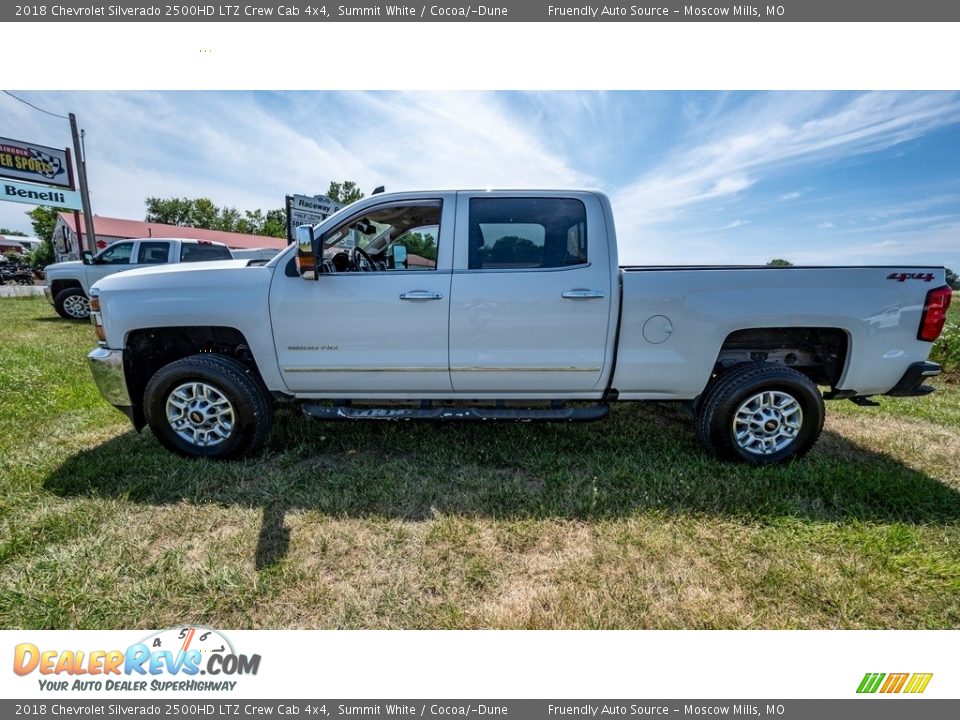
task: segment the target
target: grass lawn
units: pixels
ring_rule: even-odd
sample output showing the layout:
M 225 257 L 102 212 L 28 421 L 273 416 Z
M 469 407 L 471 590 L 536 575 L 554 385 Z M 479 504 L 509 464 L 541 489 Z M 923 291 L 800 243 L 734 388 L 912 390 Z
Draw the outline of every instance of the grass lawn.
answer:
M 0 299 L 4 327 L 0 347 L 0 628 L 155 628 L 188 622 L 223 628 L 955 628 L 960 622 L 960 383 L 937 380 L 938 394 L 924 399 L 880 399 L 880 408 L 861 408 L 845 401 L 829 403 L 826 431 L 807 459 L 786 467 L 760 470 L 715 462 L 699 449 L 689 420 L 669 406 L 621 405 L 606 422 L 584 425 L 326 425 L 305 420 L 294 409 L 280 413 L 264 453 L 242 463 L 220 464 L 179 459 L 163 450 L 148 431 L 137 436 L 122 415 L 102 401 L 89 376 L 84 355 L 94 344 L 91 326 L 60 321 L 42 298 Z

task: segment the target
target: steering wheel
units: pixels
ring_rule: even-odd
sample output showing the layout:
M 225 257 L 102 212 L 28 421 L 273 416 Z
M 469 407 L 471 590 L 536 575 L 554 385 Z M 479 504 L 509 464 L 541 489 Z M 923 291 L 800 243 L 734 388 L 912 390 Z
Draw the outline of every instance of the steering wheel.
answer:
M 375 271 L 376 267 L 368 253 L 360 247 L 353 247 L 350 252 L 350 266 L 356 271 Z

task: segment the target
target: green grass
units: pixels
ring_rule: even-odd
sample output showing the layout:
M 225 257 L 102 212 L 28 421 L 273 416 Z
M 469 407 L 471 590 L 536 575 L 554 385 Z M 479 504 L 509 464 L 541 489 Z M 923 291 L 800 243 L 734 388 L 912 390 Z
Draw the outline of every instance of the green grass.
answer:
M 91 326 L 58 320 L 43 299 L 4 299 L 0 373 L 0 628 L 156 628 L 187 621 L 220 627 L 553 628 L 950 628 L 960 626 L 960 383 L 937 380 L 939 393 L 923 399 L 880 399 L 880 408 L 861 408 L 844 401 L 829 403 L 826 433 L 806 461 L 760 470 L 716 462 L 699 450 L 689 420 L 672 408 L 656 405 L 619 405 L 607 422 L 585 425 L 456 426 L 319 424 L 282 411 L 264 452 L 244 462 L 221 464 L 176 459 L 100 399 L 83 358 L 93 343 Z

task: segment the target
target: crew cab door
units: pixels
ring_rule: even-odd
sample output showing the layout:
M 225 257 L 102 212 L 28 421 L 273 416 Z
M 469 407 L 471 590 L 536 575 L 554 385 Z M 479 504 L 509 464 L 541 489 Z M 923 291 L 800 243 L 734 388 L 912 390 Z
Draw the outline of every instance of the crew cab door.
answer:
M 450 367 L 453 390 L 504 397 L 510 394 L 597 394 L 603 391 L 613 349 L 607 346 L 612 333 L 611 303 L 613 275 L 603 208 L 593 193 L 574 193 L 560 196 L 541 193 L 476 192 L 458 195 L 455 260 L 450 313 Z
M 106 276 L 135 267 L 134 262 L 135 257 L 136 241 L 118 241 L 111 244 L 94 257 L 93 264 L 85 266 L 85 270 L 88 283 L 88 288 Z
M 270 295 L 271 315 L 279 367 L 287 387 L 296 393 L 355 398 L 373 395 L 419 398 L 432 393 L 451 393 L 448 365 L 448 328 L 455 193 L 440 193 L 432 197 L 392 198 L 379 204 L 364 200 L 356 211 L 323 233 L 325 237 L 350 236 L 326 254 L 325 269 L 315 280 L 299 278 L 292 259 L 275 273 Z M 363 232 L 378 238 L 401 231 L 393 243 L 408 246 L 407 260 L 399 268 L 389 268 L 374 251 L 375 269 L 363 271 L 343 267 L 344 255 L 336 250 L 357 241 L 363 246 Z

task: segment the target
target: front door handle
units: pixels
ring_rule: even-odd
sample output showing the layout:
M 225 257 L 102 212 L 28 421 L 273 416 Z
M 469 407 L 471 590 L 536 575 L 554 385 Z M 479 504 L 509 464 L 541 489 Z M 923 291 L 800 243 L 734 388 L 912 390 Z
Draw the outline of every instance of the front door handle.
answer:
M 562 293 L 562 297 L 568 299 L 583 299 L 604 298 L 605 294 L 603 291 L 586 289 L 574 289 Z
M 402 300 L 439 300 L 443 298 L 443 294 L 438 292 L 418 290 L 401 293 L 399 297 Z

